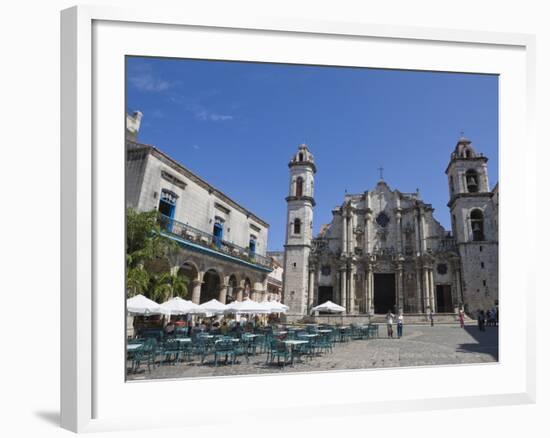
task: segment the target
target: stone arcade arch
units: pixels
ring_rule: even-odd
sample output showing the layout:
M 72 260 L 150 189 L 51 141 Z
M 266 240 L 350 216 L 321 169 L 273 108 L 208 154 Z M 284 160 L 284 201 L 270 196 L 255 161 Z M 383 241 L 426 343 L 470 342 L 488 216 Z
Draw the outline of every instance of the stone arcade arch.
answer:
M 218 299 L 221 285 L 221 279 L 219 273 L 213 269 L 210 269 L 205 272 L 203 276 L 203 280 L 201 285 L 200 300 L 200 304 L 211 300 L 212 299 Z
M 252 285 L 251 280 L 247 277 L 246 277 L 243 284 L 243 298 L 251 298 L 252 290 Z
M 188 288 L 187 294 L 185 298 L 189 300 L 192 300 L 193 290 L 199 281 L 199 271 L 197 267 L 191 262 L 185 262 L 177 269 L 177 276 L 181 277 L 187 280 L 187 290 Z
M 230 302 L 238 300 L 238 282 L 237 278 L 234 273 L 229 277 L 228 281 L 227 294 L 226 299 L 226 303 L 230 303 Z

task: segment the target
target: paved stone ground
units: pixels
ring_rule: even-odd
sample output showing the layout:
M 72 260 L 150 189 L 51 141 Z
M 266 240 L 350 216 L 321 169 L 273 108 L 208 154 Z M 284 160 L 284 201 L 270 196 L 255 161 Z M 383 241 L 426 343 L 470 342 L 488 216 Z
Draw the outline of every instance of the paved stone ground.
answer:
M 138 373 L 128 375 L 128 380 L 224 376 L 231 375 L 246 375 L 266 373 L 305 372 L 348 369 L 383 368 L 391 367 L 481 363 L 498 361 L 498 328 L 488 327 L 485 332 L 480 332 L 477 327 L 472 325 L 462 329 L 457 325 L 439 325 L 433 326 L 419 325 L 417 326 L 405 326 L 404 335 L 401 339 L 393 339 L 385 338 L 386 330 L 384 326 L 380 326 L 381 338 L 375 339 L 350 341 L 346 343 L 337 343 L 332 353 L 325 353 L 311 360 L 307 359 L 284 368 L 276 365 L 266 365 L 266 353 L 251 357 L 248 364 L 244 358 L 240 358 L 240 362 L 233 365 L 219 365 L 215 367 L 211 364 L 206 363 L 202 365 L 197 361 L 164 365 L 155 367 L 150 374 L 143 365 Z

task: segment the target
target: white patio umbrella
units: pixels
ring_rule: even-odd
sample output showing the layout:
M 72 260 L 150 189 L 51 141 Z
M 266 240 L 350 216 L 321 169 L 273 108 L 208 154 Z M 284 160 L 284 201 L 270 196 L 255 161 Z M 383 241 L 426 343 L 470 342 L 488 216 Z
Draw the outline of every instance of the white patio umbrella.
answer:
M 160 305 L 152 300 L 140 294 L 127 299 L 127 309 L 128 313 L 143 315 L 160 314 L 164 313 Z
M 269 308 L 270 309 L 270 313 L 285 313 L 288 311 L 289 307 L 282 303 L 275 301 L 265 301 L 261 303 L 261 304 Z
M 263 314 L 270 313 L 270 308 L 262 303 L 259 303 L 251 299 L 247 299 L 242 301 L 235 301 L 228 305 L 227 306 L 227 312 L 243 314 Z
M 343 313 L 344 313 L 346 309 L 344 307 L 334 303 L 329 300 L 317 306 L 312 309 L 312 311 L 316 312 L 338 313 L 341 315 L 342 323 L 343 325 Z
M 195 310 L 199 308 L 199 306 L 191 301 L 186 300 L 179 297 L 175 297 L 161 304 L 161 308 L 163 311 L 172 315 L 179 315 L 191 313 Z
M 227 305 L 226 305 L 215 299 L 209 301 L 201 304 L 194 310 L 189 313 L 198 314 L 203 314 L 207 315 L 216 314 L 222 314 L 227 310 Z
M 317 306 L 312 309 L 313 311 L 317 311 L 333 313 L 341 313 L 345 312 L 345 308 L 342 306 L 336 304 L 329 300 L 324 303 Z

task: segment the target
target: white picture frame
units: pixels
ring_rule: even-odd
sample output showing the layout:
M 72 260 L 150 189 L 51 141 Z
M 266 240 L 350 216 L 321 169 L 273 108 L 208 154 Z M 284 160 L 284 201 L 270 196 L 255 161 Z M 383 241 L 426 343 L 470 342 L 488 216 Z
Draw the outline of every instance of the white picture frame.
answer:
M 533 319 L 527 317 L 527 304 L 534 301 L 534 271 L 525 260 L 512 260 L 512 252 L 534 243 L 535 232 L 526 237 L 512 232 L 522 221 L 513 211 L 536 204 L 535 174 L 525 156 L 536 149 L 533 136 L 534 84 L 534 36 L 527 35 L 322 21 L 291 18 L 201 15 L 192 10 L 126 9 L 80 5 L 61 12 L 62 157 L 61 162 L 61 315 L 61 426 L 75 432 L 199 424 L 214 415 L 221 428 L 236 413 L 224 406 L 210 406 L 208 415 L 200 409 L 208 399 L 202 393 L 216 390 L 233 391 L 238 387 L 264 391 L 275 383 L 280 393 L 272 397 L 273 411 L 290 419 L 298 418 L 296 411 L 307 418 L 331 415 L 361 415 L 365 413 L 529 403 L 535 400 L 535 348 Z M 117 259 L 123 247 L 117 246 L 124 233 L 123 174 L 124 102 L 118 100 L 124 89 L 121 54 L 239 59 L 326 64 L 489 73 L 501 75 L 499 111 L 500 139 L 500 274 L 500 362 L 496 364 L 381 370 L 359 370 L 336 372 L 131 383 L 121 382 L 122 368 L 112 355 L 123 354 L 123 331 L 117 335 L 124 318 L 119 310 L 124 307 L 123 258 Z M 139 408 L 127 409 L 128 401 L 140 393 L 147 397 L 163 393 L 172 409 L 150 405 L 145 416 Z M 197 403 L 184 414 L 170 402 L 169 389 L 184 389 Z M 267 418 L 267 413 L 252 405 L 244 415 L 253 418 Z M 332 383 L 329 392 L 317 390 L 321 378 Z M 451 377 L 463 383 L 448 388 L 440 384 Z M 384 394 L 386 382 L 394 382 L 399 391 Z M 513 146 L 521 143 L 524 154 L 513 155 Z M 310 394 L 308 398 L 291 396 L 294 390 Z M 115 296 L 111 310 L 105 307 L 108 296 Z M 114 154 L 106 159 L 107 143 Z M 367 386 L 370 391 L 355 390 Z M 121 144 L 119 152 L 113 145 Z

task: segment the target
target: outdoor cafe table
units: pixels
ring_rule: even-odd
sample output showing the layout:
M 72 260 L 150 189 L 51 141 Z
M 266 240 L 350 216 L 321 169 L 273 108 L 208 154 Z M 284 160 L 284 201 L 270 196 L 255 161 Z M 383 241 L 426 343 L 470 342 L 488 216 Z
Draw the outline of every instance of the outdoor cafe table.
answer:
M 320 333 L 331 333 L 332 331 L 333 330 L 325 329 L 321 329 L 317 331 Z
M 142 347 L 144 345 L 142 344 L 130 344 L 128 345 L 127 346 L 127 351 L 134 351 Z
M 185 337 L 183 338 L 176 338 L 176 341 L 180 343 L 190 343 L 192 342 L 191 338 Z
M 304 337 L 309 337 L 311 338 L 316 337 L 319 335 L 317 334 L 303 334 L 299 336 Z
M 309 341 L 303 340 L 285 340 L 283 341 L 286 345 L 290 345 L 291 351 L 291 364 L 293 364 L 294 358 L 294 349 L 296 345 L 306 344 L 310 342 Z

